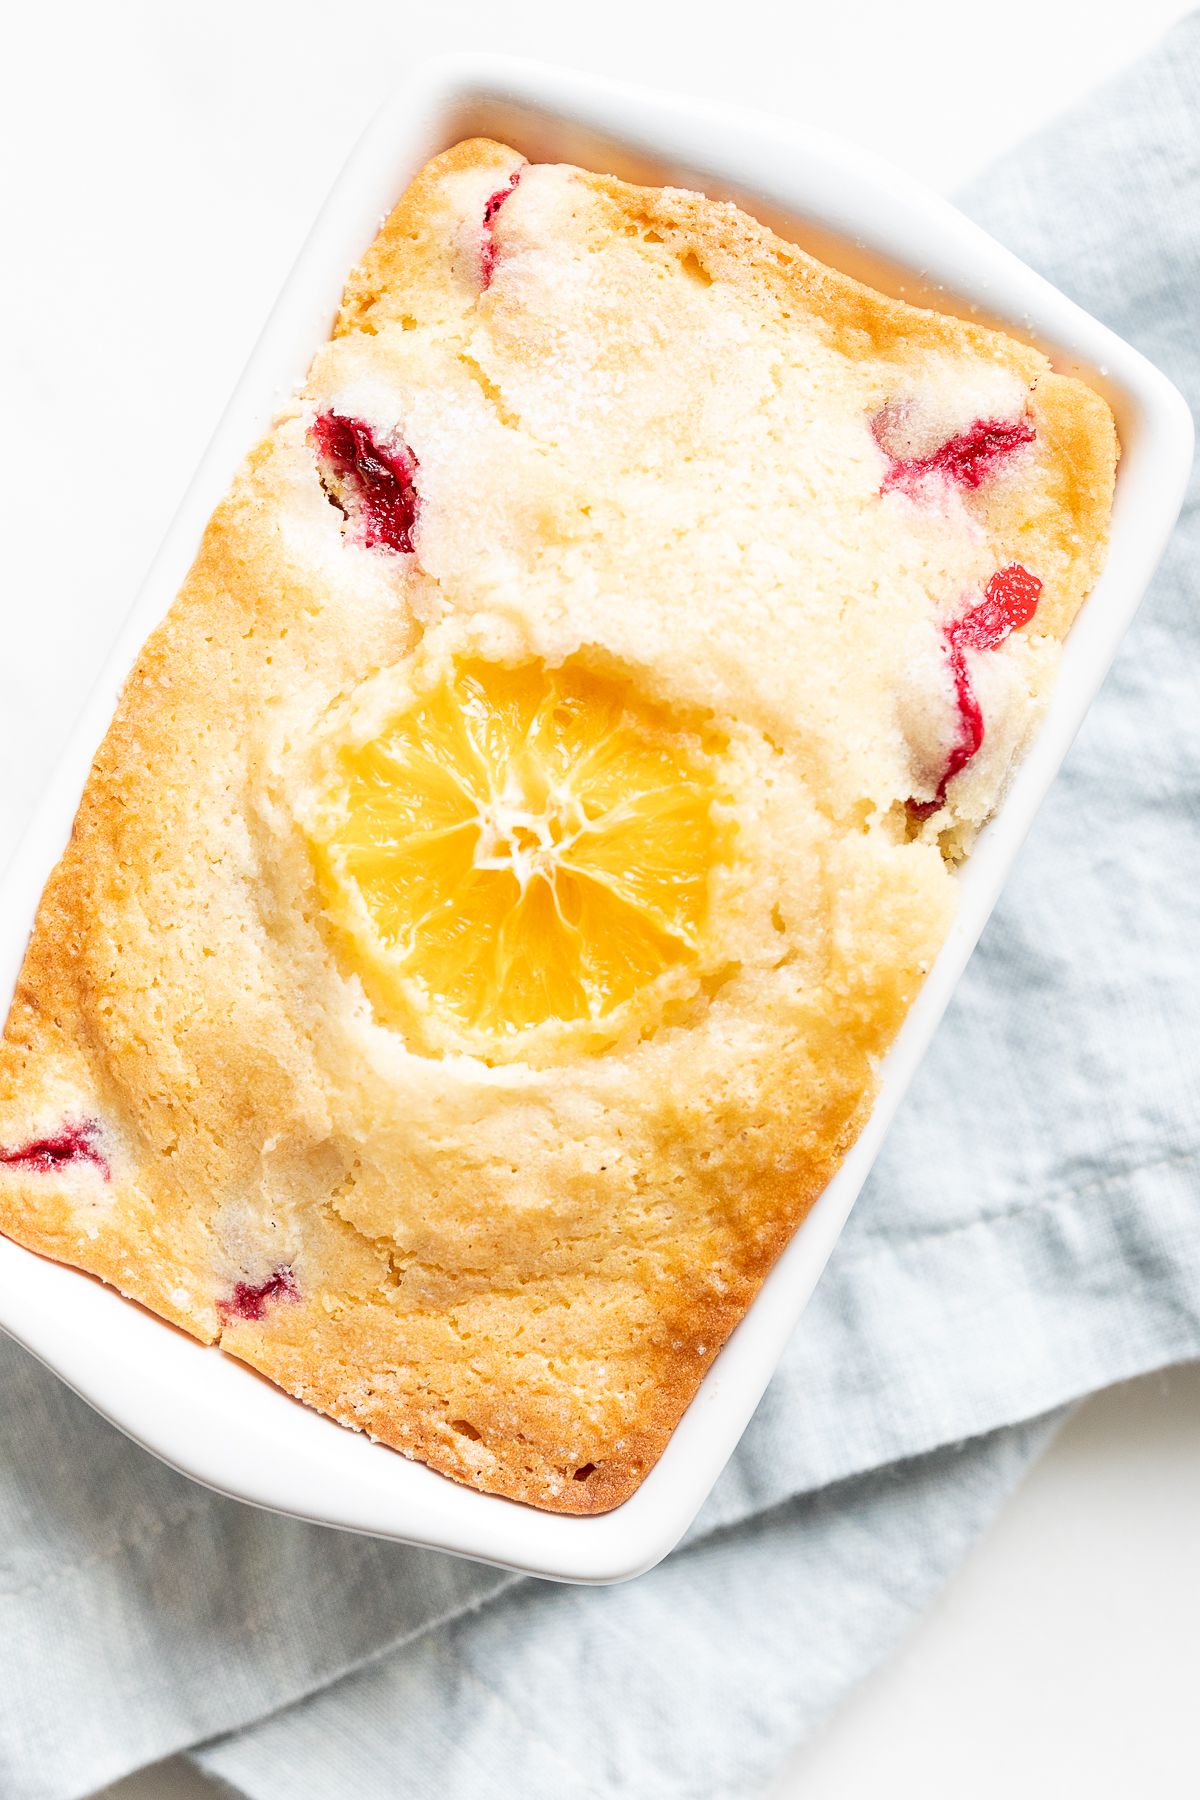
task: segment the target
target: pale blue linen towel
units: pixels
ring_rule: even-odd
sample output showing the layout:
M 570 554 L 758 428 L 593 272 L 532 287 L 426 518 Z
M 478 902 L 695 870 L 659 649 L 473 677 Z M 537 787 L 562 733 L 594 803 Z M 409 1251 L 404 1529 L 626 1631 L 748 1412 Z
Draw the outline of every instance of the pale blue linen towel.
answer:
M 1200 1353 L 1200 530 L 1195 490 L 1165 566 L 1039 823 L 815 1300 L 744 1442 L 682 1550 L 654 1574 L 616 1591 L 567 1590 L 257 1514 L 190 1485 L 123 1441 L 13 1345 L 0 1342 L 0 1795 L 5 1800 L 68 1800 L 181 1746 L 251 1800 L 475 1796 L 739 1796 L 752 1794 L 796 1741 L 897 1641 L 1051 1433 L 1062 1405 L 1097 1386 Z M 964 204 L 993 232 L 1144 350 L 1200 402 L 1200 16 L 1192 16 L 1148 60 L 974 186 Z

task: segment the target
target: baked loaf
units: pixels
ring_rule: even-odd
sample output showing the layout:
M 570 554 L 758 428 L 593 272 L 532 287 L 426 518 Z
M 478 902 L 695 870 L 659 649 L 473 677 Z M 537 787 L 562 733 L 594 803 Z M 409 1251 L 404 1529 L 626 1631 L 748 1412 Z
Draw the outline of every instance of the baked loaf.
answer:
M 349 281 L 331 342 L 213 516 L 184 589 L 141 653 L 89 778 L 70 843 L 44 894 L 0 1053 L 0 1227 L 23 1245 L 87 1269 L 312 1405 L 463 1482 L 559 1512 L 597 1513 L 626 1499 L 655 1461 L 713 1358 L 866 1119 L 880 1062 L 942 941 L 954 908 L 955 865 L 998 800 L 1104 555 L 1117 444 L 1105 402 L 1012 338 L 884 298 L 816 262 L 730 205 L 522 159 L 500 143 L 473 140 L 437 157 L 408 188 Z

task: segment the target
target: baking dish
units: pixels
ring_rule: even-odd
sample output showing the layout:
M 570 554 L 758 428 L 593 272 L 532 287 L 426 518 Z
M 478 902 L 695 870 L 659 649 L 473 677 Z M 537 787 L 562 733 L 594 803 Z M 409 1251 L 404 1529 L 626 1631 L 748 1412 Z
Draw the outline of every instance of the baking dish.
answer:
M 460 1487 L 303 1408 L 218 1350 L 203 1347 L 87 1276 L 0 1241 L 0 1323 L 124 1431 L 189 1475 L 235 1497 L 311 1519 L 456 1552 L 558 1579 L 611 1582 L 646 1569 L 678 1541 L 737 1441 L 811 1292 L 1034 813 L 1111 659 L 1177 515 L 1191 458 L 1191 423 L 1182 400 L 1158 372 L 943 203 L 860 153 L 791 125 L 501 59 L 470 58 L 432 64 L 409 80 L 365 135 L 328 201 L 244 375 L 0 894 L 0 1002 L 6 1005 L 41 887 L 65 840 L 91 757 L 141 642 L 171 604 L 211 511 L 243 456 L 302 377 L 313 350 L 325 339 L 344 277 L 411 176 L 435 151 L 476 132 L 505 140 L 533 160 L 569 160 L 634 179 L 690 185 L 739 203 L 821 256 L 904 298 L 982 315 L 1036 341 L 1065 369 L 1103 387 L 1116 413 L 1123 446 L 1109 566 L 1072 632 L 1049 710 L 997 817 L 986 829 L 961 877 L 960 916 L 884 1068 L 880 1096 L 866 1129 L 717 1360 L 655 1469 L 622 1508 L 594 1518 L 554 1516 Z

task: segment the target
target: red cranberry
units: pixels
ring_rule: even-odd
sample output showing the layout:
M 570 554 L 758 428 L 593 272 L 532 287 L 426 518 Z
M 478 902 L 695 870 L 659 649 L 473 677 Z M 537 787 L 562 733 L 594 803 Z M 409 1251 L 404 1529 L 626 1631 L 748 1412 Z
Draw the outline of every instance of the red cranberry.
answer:
M 494 225 L 497 215 L 518 185 L 522 171 L 521 167 L 513 171 L 506 184 L 492 193 L 484 205 L 480 251 L 480 276 L 481 286 L 484 290 L 490 286 L 498 258 L 498 249 L 495 239 Z
M 959 646 L 979 650 L 989 650 L 998 646 L 1014 631 L 1029 622 L 1035 613 L 1042 587 L 1042 581 L 1019 564 L 1013 562 L 993 574 L 986 587 L 982 601 L 947 628 L 947 636 L 952 635 Z
M 327 493 L 352 524 L 357 541 L 367 548 L 382 547 L 395 552 L 411 553 L 420 500 L 415 481 L 419 461 L 406 445 L 391 447 L 379 441 L 369 423 L 330 411 L 317 416 L 309 434 L 322 468 L 322 477 Z
M 925 456 L 895 455 L 888 445 L 904 406 L 885 406 L 871 421 L 872 436 L 890 463 L 879 492 L 898 489 L 912 494 L 925 478 L 934 474 L 957 486 L 973 490 L 982 485 L 1014 451 L 1035 439 L 1034 427 L 1025 419 L 1013 421 L 977 419 L 967 430 L 949 439 Z
M 223 1322 L 227 1323 L 235 1319 L 258 1321 L 264 1317 L 272 1304 L 277 1301 L 297 1301 L 300 1295 L 292 1270 L 285 1266 L 277 1269 L 261 1284 L 255 1285 L 245 1282 L 237 1282 L 229 1298 L 217 1301 L 217 1310 Z
M 907 807 L 913 817 L 924 820 L 944 805 L 948 784 L 972 759 L 984 741 L 984 718 L 972 685 L 965 657 L 966 650 L 986 651 L 996 648 L 1015 630 L 1027 623 L 1035 613 L 1043 582 L 1015 562 L 996 572 L 989 580 L 982 600 L 965 614 L 945 627 L 944 640 L 954 684 L 959 718 L 959 736 L 951 751 L 933 799 L 922 802 L 910 800 Z
M 109 1163 L 99 1146 L 100 1128 L 95 1120 L 86 1120 L 78 1123 L 65 1124 L 57 1134 L 33 1140 L 26 1144 L 15 1148 L 0 1147 L 0 1164 L 33 1170 L 39 1173 L 51 1173 L 60 1168 L 83 1162 L 90 1163 L 98 1168 L 106 1181 L 112 1179 Z

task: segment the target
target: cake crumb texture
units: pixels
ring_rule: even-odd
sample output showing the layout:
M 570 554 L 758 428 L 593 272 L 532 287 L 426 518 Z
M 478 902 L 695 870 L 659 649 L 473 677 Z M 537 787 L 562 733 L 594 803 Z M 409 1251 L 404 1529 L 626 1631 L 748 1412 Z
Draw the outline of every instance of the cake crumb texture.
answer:
M 706 1370 L 869 1115 L 878 1068 L 953 918 L 956 868 L 1000 798 L 1052 685 L 1063 639 L 1103 565 L 1117 451 L 1112 416 L 1099 395 L 1014 338 L 882 297 L 815 261 L 727 203 L 524 160 L 509 147 L 477 139 L 448 149 L 417 176 L 348 280 L 332 339 L 214 513 L 182 592 L 137 659 L 41 905 L 0 1050 L 0 1229 L 29 1248 L 89 1270 L 206 1343 L 217 1342 L 301 1400 L 468 1485 L 562 1513 L 599 1513 L 629 1497 L 657 1459 Z

